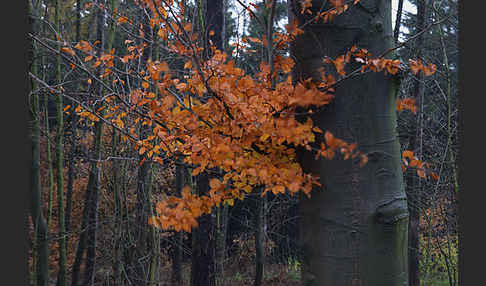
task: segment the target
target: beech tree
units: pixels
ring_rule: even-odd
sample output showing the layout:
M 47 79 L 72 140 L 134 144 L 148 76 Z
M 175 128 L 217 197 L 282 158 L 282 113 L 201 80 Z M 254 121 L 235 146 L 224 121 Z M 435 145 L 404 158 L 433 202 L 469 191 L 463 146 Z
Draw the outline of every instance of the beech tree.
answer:
M 408 280 L 407 263 L 407 228 L 408 218 L 407 201 L 403 183 L 400 150 L 396 128 L 396 100 L 397 86 L 393 75 L 381 73 L 372 73 L 348 79 L 336 88 L 334 101 L 324 110 L 315 111 L 312 117 L 319 128 L 330 131 L 338 137 L 357 142 L 359 150 L 367 155 L 368 163 L 360 169 L 359 162 L 337 160 L 312 160 L 312 154 L 303 150 L 300 157 L 301 165 L 309 171 L 320 175 L 322 187 L 313 189 L 311 198 L 302 197 L 300 202 L 303 263 L 302 281 L 304 285 L 406 285 Z M 361 1 L 347 11 L 326 24 L 310 22 L 311 17 L 300 13 L 298 2 L 293 1 L 288 13 L 301 24 L 309 21 L 302 34 L 293 42 L 292 51 L 296 61 L 295 78 L 308 78 L 319 79 L 322 60 L 327 57 L 336 58 L 348 47 L 356 45 L 378 55 L 390 49 L 393 43 L 391 24 L 391 1 Z M 322 6 L 325 11 L 333 8 L 330 2 L 340 1 L 311 1 L 313 16 Z M 359 68 L 359 63 L 349 64 L 349 72 Z

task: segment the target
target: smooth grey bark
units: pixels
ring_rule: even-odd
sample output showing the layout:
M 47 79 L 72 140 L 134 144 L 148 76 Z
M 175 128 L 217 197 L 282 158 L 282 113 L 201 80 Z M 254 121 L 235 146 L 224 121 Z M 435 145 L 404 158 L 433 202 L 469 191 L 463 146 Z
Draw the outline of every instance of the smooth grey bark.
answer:
M 305 150 L 298 150 L 298 158 L 304 171 L 319 175 L 322 186 L 314 188 L 309 199 L 304 194 L 300 200 L 300 239 L 302 254 L 302 285 L 336 286 L 345 285 L 379 286 L 408 284 L 407 254 L 407 201 L 402 178 L 400 147 L 396 130 L 396 87 L 391 76 L 381 72 L 360 75 L 347 80 L 336 87 L 335 98 L 331 104 L 314 112 L 312 119 L 319 128 L 349 142 L 356 142 L 360 151 L 368 155 L 369 161 L 363 168 L 359 167 L 359 160 L 344 160 L 339 156 L 331 160 L 324 159 L 314 160 L 314 154 Z M 393 33 L 391 27 L 391 1 L 362 0 L 355 6 L 351 5 L 348 11 L 335 17 L 333 21 L 326 23 L 310 21 L 303 29 L 305 33 L 297 37 L 291 47 L 291 53 L 296 63 L 292 77 L 297 80 L 311 77 L 315 80 L 320 80 L 319 70 L 323 65 L 322 59 L 326 56 L 333 58 L 343 54 L 354 45 L 366 49 L 376 56 L 390 48 L 393 42 Z M 301 25 L 310 18 L 300 13 L 299 1 L 292 1 L 289 10 L 289 22 L 296 18 Z M 321 6 L 325 10 L 330 8 L 329 1 L 312 1 L 314 15 Z M 347 65 L 347 72 L 360 67 L 358 63 L 352 62 Z M 325 72 L 334 72 L 334 68 L 328 65 Z
M 48 231 L 46 221 L 42 212 L 41 180 L 40 169 L 40 120 L 39 95 L 34 90 L 36 86 L 31 78 L 30 87 L 30 99 L 29 118 L 31 154 L 32 158 L 30 173 L 30 213 L 35 230 L 33 241 L 34 241 L 33 254 L 35 258 L 33 284 L 39 286 L 47 286 L 48 282 L 48 244 L 47 237 Z M 34 74 L 39 74 L 39 67 L 36 59 L 37 55 L 35 45 L 33 40 L 31 40 L 29 49 L 28 60 L 30 71 Z M 31 0 L 28 7 L 29 11 L 29 25 L 31 33 L 36 34 L 36 20 L 38 9 Z

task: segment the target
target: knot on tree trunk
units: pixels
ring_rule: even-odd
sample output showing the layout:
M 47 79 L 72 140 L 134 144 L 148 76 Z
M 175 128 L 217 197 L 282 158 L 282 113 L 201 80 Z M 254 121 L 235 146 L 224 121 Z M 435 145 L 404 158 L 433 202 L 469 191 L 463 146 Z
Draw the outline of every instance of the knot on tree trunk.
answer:
M 408 218 L 409 215 L 407 205 L 407 199 L 404 197 L 399 197 L 380 204 L 376 209 L 376 213 L 375 217 L 377 222 L 383 224 L 393 224 L 404 218 Z

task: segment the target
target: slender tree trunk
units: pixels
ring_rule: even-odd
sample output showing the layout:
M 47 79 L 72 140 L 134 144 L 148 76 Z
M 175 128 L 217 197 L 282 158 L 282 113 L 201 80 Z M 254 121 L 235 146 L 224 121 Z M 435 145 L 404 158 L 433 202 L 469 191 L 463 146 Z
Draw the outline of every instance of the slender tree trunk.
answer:
M 48 94 L 45 94 L 44 99 L 44 115 L 45 121 L 46 145 L 47 154 L 48 176 L 47 182 L 48 198 L 48 205 L 47 222 L 48 227 L 51 221 L 52 213 L 52 199 L 54 188 L 54 179 L 53 164 L 51 150 L 51 141 L 49 124 L 48 107 Z
M 35 286 L 48 286 L 48 243 L 47 239 L 48 231 L 47 224 L 42 212 L 41 180 L 40 171 L 40 126 L 39 97 L 37 92 L 33 92 L 36 86 L 31 78 L 30 87 L 31 94 L 30 97 L 29 121 L 30 125 L 30 139 L 32 160 L 30 172 L 30 192 L 31 200 L 30 213 L 35 230 L 33 253 L 33 257 L 35 257 L 34 271 L 35 275 L 33 278 Z M 29 54 L 29 60 L 30 71 L 34 74 L 39 75 L 39 70 L 36 55 L 34 42 L 32 39 Z M 32 1 L 29 5 L 29 16 L 30 32 L 36 34 L 36 27 L 37 7 L 33 7 Z
M 88 217 L 90 208 L 91 195 L 92 191 L 92 185 L 94 180 L 90 171 L 90 176 L 88 180 L 88 185 L 86 189 L 85 202 L 83 213 L 81 226 L 81 230 L 77 247 L 76 252 L 75 259 L 73 263 L 72 271 L 71 286 L 77 286 L 80 276 L 80 270 L 86 248 L 87 232 Z
M 57 125 L 56 148 L 57 157 L 56 160 L 57 175 L 56 173 L 57 181 L 58 203 L 58 232 L 59 236 L 58 241 L 59 249 L 58 247 L 59 255 L 59 268 L 57 286 L 66 286 L 66 243 L 64 197 L 64 166 L 63 137 L 64 130 L 63 117 L 63 98 L 61 92 L 57 96 Z M 60 39 L 57 39 L 57 49 L 59 53 L 56 57 L 56 83 L 61 85 L 61 58 L 60 53 L 61 46 Z M 60 7 L 60 0 L 56 0 L 55 13 L 56 30 L 59 36 L 61 36 Z
M 256 199 L 255 206 L 255 212 L 254 216 L 255 222 L 255 248 L 256 252 L 255 257 L 255 275 L 254 286 L 261 286 L 262 284 L 264 269 L 264 212 L 265 198 L 260 198 L 259 195 L 262 191 L 260 190 Z
M 394 31 L 394 43 L 397 44 L 399 39 L 401 23 L 402 12 L 403 8 L 403 0 L 399 0 L 398 2 L 398 6 L 396 15 Z
M 255 218 L 255 247 L 256 251 L 255 260 L 255 275 L 254 286 L 258 286 L 262 285 L 264 270 L 265 255 L 264 248 L 265 220 L 265 215 L 264 217 L 265 210 L 266 198 L 257 199 Z M 273 43 L 274 22 L 276 6 L 276 1 L 272 1 L 272 5 L 268 8 L 266 7 L 264 11 L 266 24 L 265 31 L 266 43 Z M 270 74 L 273 74 L 274 70 L 274 56 L 273 45 L 266 45 L 265 52 L 266 60 L 270 67 Z M 276 78 L 272 77 L 272 88 L 275 88 Z M 256 193 L 261 193 L 261 189 L 260 191 Z
M 199 226 L 192 231 L 193 240 L 191 276 L 191 286 L 215 286 L 216 281 L 215 276 L 215 238 L 214 233 L 215 220 L 212 212 L 211 214 L 204 214 L 198 218 Z M 197 184 L 196 182 L 197 195 L 201 196 L 209 193 L 209 175 L 205 172 L 197 175 Z
M 148 224 L 148 219 L 152 212 L 151 198 L 152 178 L 152 161 L 144 154 L 139 157 L 140 166 L 138 170 L 137 185 L 136 208 L 136 222 L 135 239 L 136 245 L 134 251 L 135 256 L 134 261 L 134 275 L 133 280 L 136 285 L 148 285 L 149 272 L 152 250 L 152 240 L 150 226 Z M 140 17 L 143 27 L 144 37 L 151 40 L 152 30 L 149 24 L 149 17 L 142 9 Z M 152 54 L 152 45 L 147 41 L 148 46 L 144 48 L 140 62 L 140 69 L 145 67 Z M 151 133 L 151 127 L 143 124 L 140 128 L 140 138 L 144 139 Z
M 47 225 L 49 229 L 50 220 L 52 215 L 52 197 L 54 190 L 54 182 L 53 165 L 51 151 L 51 140 L 50 133 L 49 122 L 48 101 L 49 93 L 45 92 L 44 95 L 44 122 L 46 138 L 47 161 L 48 169 L 47 189 L 48 195 L 48 202 Z M 47 72 L 46 65 L 46 57 L 43 53 L 41 57 L 42 71 L 42 80 L 45 81 Z M 44 13 L 44 18 L 47 19 L 49 18 L 49 5 L 46 5 Z M 46 33 L 46 28 L 47 24 L 43 22 L 42 29 L 42 33 L 45 37 Z
M 52 214 L 52 199 L 54 188 L 54 179 L 53 164 L 51 152 L 51 142 L 49 122 L 48 101 L 49 94 L 47 92 L 44 96 L 44 118 L 45 122 L 44 122 L 46 138 L 47 163 L 48 167 L 47 192 L 48 190 L 48 203 L 47 224 L 48 228 L 50 223 Z M 45 56 L 42 56 L 41 61 L 42 59 L 42 66 L 45 67 Z M 48 6 L 46 6 L 45 16 L 47 17 L 48 13 Z M 45 81 L 46 72 L 44 71 L 42 76 L 44 81 Z M 45 26 L 43 24 L 43 29 Z
M 90 197 L 87 203 L 89 203 L 86 207 L 88 210 L 87 214 L 86 253 L 84 276 L 82 284 L 84 286 L 94 285 L 95 281 L 96 265 L 97 234 L 98 224 L 98 213 L 101 165 L 100 164 L 102 145 L 102 138 L 104 126 L 103 121 L 100 120 L 95 123 L 95 134 L 93 150 L 93 155 L 91 164 L 90 175 L 91 184 Z M 97 13 L 97 40 L 101 42 L 98 47 L 98 56 L 102 55 L 104 51 L 105 41 L 104 31 L 105 19 L 105 9 L 99 9 Z M 96 84 L 96 93 L 99 98 L 103 98 L 103 89 L 100 84 Z M 97 71 L 97 75 L 101 75 L 103 72 L 100 66 Z M 98 5 L 105 5 L 104 0 L 99 0 Z M 99 103 L 95 108 L 96 109 L 100 108 L 103 103 Z M 101 116 L 103 116 L 103 111 L 101 111 Z
M 91 163 L 90 180 L 92 180 L 89 199 L 85 208 L 87 208 L 87 215 L 86 236 L 85 240 L 86 246 L 86 253 L 84 275 L 82 285 L 85 286 L 94 285 L 95 280 L 97 239 L 99 194 L 100 180 L 100 169 L 96 161 L 100 156 L 93 158 L 94 162 Z M 101 134 L 103 127 L 99 120 L 95 125 L 95 134 L 96 154 L 100 154 L 99 150 L 101 149 Z
M 216 253 L 215 249 L 216 245 L 216 219 L 214 213 L 209 214 L 204 214 L 198 218 L 198 228 L 194 229 L 192 233 L 192 254 L 191 277 L 191 286 L 214 286 L 216 283 L 216 264 L 215 257 Z M 209 0 L 203 1 L 198 1 L 199 7 L 199 27 L 200 31 L 203 36 L 203 46 L 205 49 L 204 54 L 208 59 L 211 55 L 210 43 L 215 46 L 218 50 L 223 51 L 224 35 L 224 7 L 223 0 Z M 205 172 L 200 174 L 196 178 L 196 183 L 197 195 L 206 195 L 209 191 L 209 174 Z M 211 37 L 210 31 L 215 33 Z
M 73 185 L 76 178 L 75 169 L 75 165 L 76 165 L 74 156 L 76 148 L 77 124 L 77 113 L 73 111 L 71 112 L 70 121 L 71 124 L 70 129 L 71 132 L 70 137 L 70 147 L 68 165 L 68 178 L 66 196 L 66 232 L 70 231 L 71 218 L 72 206 L 72 201 Z M 75 42 L 80 43 L 81 13 L 81 0 L 77 0 L 76 5 L 76 21 Z M 74 108 L 75 102 L 72 100 L 70 104 L 73 110 Z M 79 86 L 79 83 L 76 83 L 74 90 L 78 90 Z M 68 244 L 68 236 L 67 238 L 66 245 Z
M 174 231 L 172 239 L 173 246 L 172 259 L 171 285 L 177 286 L 182 284 L 182 255 L 183 231 L 176 232 Z M 175 186 L 177 194 L 181 195 L 182 188 L 186 185 L 185 178 L 185 168 L 181 159 L 177 160 L 175 179 Z
M 420 286 L 420 271 L 419 267 L 420 251 L 420 232 L 419 228 L 420 220 L 420 214 L 423 200 L 422 187 L 420 179 L 414 172 L 408 172 L 406 179 L 406 192 L 409 199 L 409 211 L 410 215 L 409 224 L 409 244 L 408 248 L 409 264 L 409 286 Z M 425 87 L 423 83 L 424 77 L 422 73 L 418 73 L 414 85 L 412 97 L 414 97 L 417 107 L 417 117 L 416 122 L 412 120 L 412 124 L 409 139 L 410 144 L 408 149 L 413 151 L 421 160 L 422 146 L 422 110 L 424 90 Z M 418 0 L 417 6 L 416 32 L 422 31 L 426 26 L 428 0 Z M 416 40 L 414 48 L 416 58 L 420 58 L 423 56 L 424 34 L 421 34 Z
M 220 206 L 217 210 L 216 227 L 216 254 L 215 252 L 216 258 L 216 273 L 217 285 L 224 285 L 224 266 L 226 255 L 226 240 L 227 236 L 228 216 L 228 205 L 225 204 Z
M 120 164 L 118 160 L 113 160 L 113 184 L 112 189 L 114 197 L 114 219 L 115 223 L 114 240 L 114 256 L 112 270 L 113 268 L 113 285 L 121 285 L 121 260 L 122 222 L 122 218 L 121 211 L 122 207 L 121 200 L 121 182 L 119 174 L 120 172 Z M 112 139 L 112 156 L 117 157 L 120 155 L 119 148 L 119 136 L 117 130 L 113 128 Z
M 301 218 L 300 227 L 302 257 L 302 285 L 336 286 L 345 285 L 379 286 L 408 284 L 407 271 L 407 200 L 404 188 L 400 163 L 400 147 L 396 130 L 396 89 L 391 76 L 381 72 L 361 75 L 348 80 L 337 86 L 333 102 L 324 109 L 314 112 L 312 119 L 319 128 L 349 142 L 357 142 L 359 150 L 367 155 L 370 161 L 360 169 L 359 160 L 344 160 L 338 155 L 333 160 L 323 159 L 315 160 L 313 152 L 298 150 L 298 157 L 304 171 L 319 175 L 322 186 L 314 188 L 310 198 L 301 195 L 299 206 Z M 291 48 L 291 54 L 296 61 L 292 78 L 297 80 L 310 78 L 319 81 L 323 57 L 328 56 L 334 58 L 345 53 L 353 45 L 366 49 L 374 55 L 378 55 L 392 46 L 393 40 L 391 25 L 391 1 L 361 1 L 356 5 L 326 24 L 310 22 L 304 28 L 304 34 L 297 37 Z M 309 17 L 300 13 L 299 1 L 292 1 L 289 13 L 289 23 L 296 19 L 302 25 Z M 312 1 L 312 7 L 327 9 L 331 8 L 329 1 Z M 359 63 L 350 63 L 347 67 L 347 72 L 359 68 Z M 325 73 L 332 73 L 335 69 L 327 64 Z
M 150 268 L 149 279 L 154 285 L 158 285 L 156 281 L 161 279 L 160 274 L 161 274 L 160 267 L 161 260 L 160 239 L 160 232 L 161 230 L 153 226 L 148 226 L 150 227 L 152 251 L 151 256 Z M 159 41 L 157 34 L 154 30 L 153 32 L 153 43 L 152 56 L 155 61 L 159 61 L 159 54 L 160 50 Z M 155 210 L 154 204 L 152 200 L 152 187 L 150 187 L 149 205 L 150 205 L 150 216 L 156 216 L 157 214 Z M 153 90 L 157 98 L 159 95 L 159 91 L 158 87 L 154 87 Z M 152 165 L 152 168 L 155 168 L 155 165 Z M 153 176 L 151 179 L 153 180 Z M 182 244 L 182 237 L 181 242 Z

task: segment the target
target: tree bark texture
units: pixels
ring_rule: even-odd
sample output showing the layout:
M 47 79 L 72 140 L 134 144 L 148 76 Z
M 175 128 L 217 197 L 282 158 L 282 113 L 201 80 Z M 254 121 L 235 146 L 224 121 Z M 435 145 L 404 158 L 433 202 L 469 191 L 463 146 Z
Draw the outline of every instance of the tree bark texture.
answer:
M 401 23 L 402 14 L 403 6 L 403 0 L 399 0 L 398 5 L 396 16 L 396 18 L 394 30 L 394 43 L 397 44 L 399 39 Z
M 217 209 L 216 227 L 216 254 L 215 252 L 216 258 L 216 277 L 218 285 L 224 285 L 224 265 L 226 257 L 226 245 L 228 222 L 228 211 L 229 205 L 222 205 Z
M 420 286 L 420 272 L 419 268 L 420 246 L 420 231 L 419 227 L 420 221 L 420 214 L 422 206 L 423 197 L 422 186 L 420 178 L 413 172 L 407 172 L 406 181 L 406 192 L 409 199 L 409 203 L 408 207 L 410 215 L 409 224 L 409 244 L 408 248 L 409 270 L 409 286 Z M 422 152 L 422 138 L 421 134 L 422 130 L 422 107 L 424 91 L 425 86 L 423 82 L 424 78 L 423 73 L 416 74 L 417 80 L 415 81 L 411 97 L 415 98 L 417 109 L 417 116 L 416 121 L 412 121 L 409 139 L 410 144 L 408 149 L 414 152 L 421 160 Z M 421 32 L 426 26 L 428 0 L 419 0 L 417 3 L 416 28 L 416 32 Z M 415 53 L 414 58 L 421 58 L 423 54 L 424 39 L 425 35 L 421 33 L 417 38 L 414 45 Z
M 213 213 L 209 214 L 203 214 L 198 219 L 199 226 L 192 231 L 193 238 L 192 253 L 191 282 L 191 286 L 215 286 L 216 281 L 215 276 L 216 265 L 215 264 L 215 221 Z M 209 175 L 205 172 L 198 175 L 196 184 L 197 194 L 201 196 L 209 193 Z
M 264 270 L 264 260 L 265 256 L 264 251 L 264 212 L 265 198 L 260 198 L 261 189 L 258 193 L 255 204 L 255 211 L 254 215 L 255 225 L 255 275 L 254 286 L 260 286 L 262 285 Z
M 101 160 L 102 138 L 104 124 L 102 120 L 95 122 L 95 134 L 93 158 L 94 161 L 91 164 L 90 178 L 92 181 L 91 187 L 92 187 L 88 208 L 87 227 L 86 265 L 84 275 L 83 285 L 89 286 L 95 284 L 96 262 L 97 236 L 98 222 L 98 211 L 99 199 L 100 179 L 101 173 L 99 162 L 96 160 Z M 97 38 L 100 42 L 98 53 L 99 57 L 104 51 L 104 47 L 105 43 L 104 36 L 105 13 L 103 9 L 98 10 L 97 23 Z M 100 99 L 103 96 L 102 91 L 103 89 L 101 85 L 97 84 L 97 95 Z M 104 0 L 99 0 L 99 5 L 104 5 Z M 99 67 L 98 74 L 102 74 L 102 71 Z
M 40 164 L 40 117 L 39 96 L 37 92 L 30 95 L 29 118 L 31 153 L 32 159 L 30 171 L 30 213 L 35 230 L 34 238 L 35 244 L 33 250 L 33 256 L 36 262 L 34 272 L 36 274 L 33 278 L 35 286 L 47 286 L 48 282 L 48 244 L 47 237 L 48 231 L 46 221 L 43 215 L 42 206 Z M 31 73 L 39 75 L 39 67 L 36 58 L 37 55 L 33 39 L 30 43 L 28 58 L 28 62 Z M 30 32 L 36 34 L 36 18 L 38 14 L 36 8 L 33 3 L 29 3 L 29 20 Z M 31 92 L 35 89 L 35 85 L 32 79 L 29 87 Z
M 191 286 L 212 286 L 216 284 L 216 264 L 215 259 L 216 255 L 215 251 L 216 243 L 216 221 L 214 213 L 209 214 L 204 214 L 198 218 L 199 225 L 192 233 L 192 254 L 191 277 Z M 199 23 L 202 34 L 206 35 L 207 42 L 205 56 L 210 58 L 209 41 L 219 50 L 223 51 L 224 33 L 224 0 L 207 0 L 205 1 L 199 1 L 199 12 L 201 17 Z M 198 195 L 206 195 L 209 191 L 209 174 L 205 172 L 200 174 L 196 178 L 196 187 Z M 213 35 L 209 36 L 211 30 L 215 31 Z
M 152 193 L 152 161 L 144 155 L 139 156 L 139 162 L 145 161 L 140 166 L 138 170 L 137 183 L 137 189 L 135 222 L 135 256 L 133 261 L 131 261 L 134 265 L 134 276 L 132 281 L 137 285 L 148 285 L 151 256 L 151 250 L 153 242 L 150 227 L 148 223 L 149 216 L 152 215 L 152 201 L 151 197 Z M 152 39 L 152 30 L 149 24 L 149 16 L 141 10 L 140 18 L 142 22 L 145 38 Z M 146 41 L 147 45 L 143 50 L 140 62 L 140 68 L 144 69 L 152 53 L 152 46 L 150 42 Z M 146 138 L 151 132 L 151 127 L 147 125 L 140 126 L 140 138 Z
M 77 124 L 77 120 L 78 120 L 76 112 L 72 112 L 70 118 L 70 147 L 68 163 L 68 178 L 66 196 L 66 232 L 70 232 L 71 222 L 72 202 L 73 186 L 76 176 L 75 165 L 76 167 L 75 154 L 76 150 Z M 81 38 L 81 30 L 81 0 L 76 0 L 76 21 L 75 42 L 79 43 Z M 79 83 L 76 83 L 74 89 L 77 90 L 79 89 Z M 70 105 L 75 107 L 75 102 L 71 101 Z M 66 245 L 68 244 L 68 236 L 67 238 Z
M 171 285 L 176 286 L 181 285 L 182 281 L 182 254 L 183 233 L 182 231 L 176 232 L 174 231 L 172 238 L 172 262 Z M 180 195 L 183 187 L 185 186 L 185 168 L 181 159 L 177 160 L 175 179 L 175 186 L 177 194 Z
M 57 286 L 66 286 L 66 243 L 65 220 L 64 197 L 64 162 L 63 139 L 64 128 L 63 117 L 63 98 L 61 93 L 59 93 L 56 98 L 57 120 L 56 149 L 57 186 L 58 198 L 58 232 L 59 236 L 58 240 L 59 262 L 59 268 Z M 61 45 L 58 39 L 57 49 L 59 53 L 56 57 L 56 83 L 61 85 L 61 58 L 60 53 Z M 60 0 L 56 0 L 55 5 L 55 12 L 56 32 L 61 36 L 60 9 Z
M 373 286 L 408 285 L 407 254 L 407 228 L 408 220 L 407 201 L 402 178 L 400 147 L 396 130 L 396 89 L 391 76 L 381 72 L 364 74 L 347 80 L 336 87 L 335 98 L 331 104 L 314 112 L 312 119 L 319 128 L 349 142 L 356 142 L 360 151 L 368 155 L 369 161 L 364 167 L 359 167 L 359 160 L 343 160 L 341 156 L 336 156 L 333 160 L 323 159 L 316 160 L 311 152 L 299 149 L 298 158 L 305 171 L 319 175 L 322 186 L 313 189 L 311 198 L 302 195 L 299 206 L 301 218 L 302 278 L 303 285 L 335 286 L 348 285 Z M 304 28 L 305 33 L 297 37 L 290 50 L 296 64 L 293 75 L 294 80 L 311 78 L 320 80 L 320 69 L 324 65 L 322 59 L 327 56 L 333 59 L 344 54 L 354 45 L 366 49 L 376 56 L 393 46 L 393 33 L 391 27 L 391 1 L 363 0 L 356 5 L 350 5 L 350 9 L 326 23 L 310 21 Z M 301 25 L 310 17 L 300 13 L 300 3 L 294 0 L 289 8 L 289 22 L 296 18 Z M 314 16 L 322 6 L 324 11 L 332 7 L 329 1 L 311 1 Z M 347 73 L 359 67 L 358 63 L 352 62 L 347 65 Z M 334 68 L 328 65 L 325 73 L 333 72 Z

